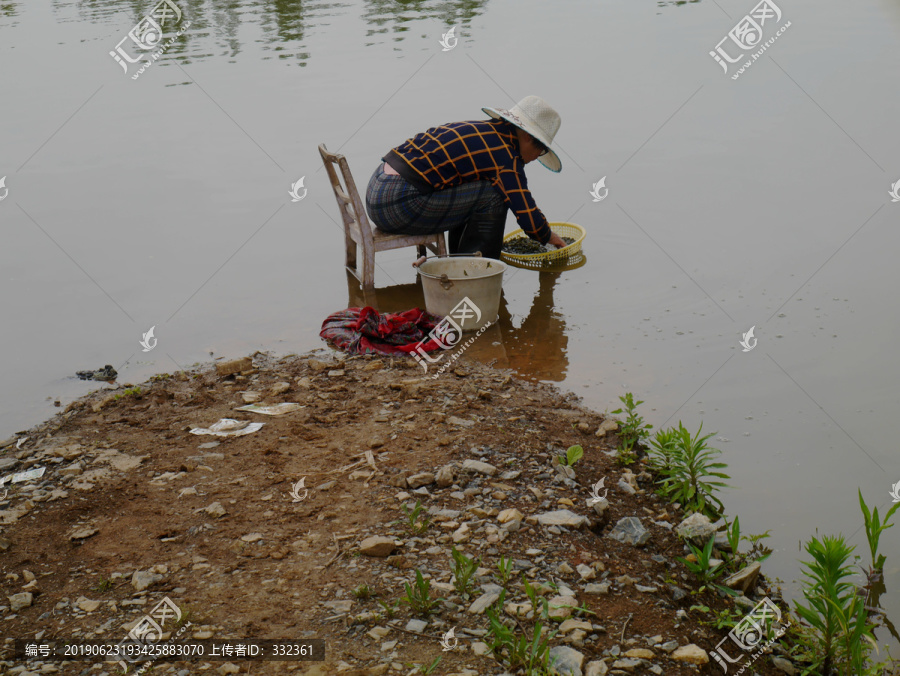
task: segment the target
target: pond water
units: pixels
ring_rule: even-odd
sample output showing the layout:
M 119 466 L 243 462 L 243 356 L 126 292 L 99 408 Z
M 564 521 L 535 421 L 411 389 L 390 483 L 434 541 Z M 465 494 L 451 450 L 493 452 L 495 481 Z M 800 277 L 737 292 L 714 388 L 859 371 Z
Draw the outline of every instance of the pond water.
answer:
M 144 41 L 155 2 L 6 2 L 0 3 L 0 178 L 0 206 L 3 338 L 0 438 L 28 428 L 96 385 L 73 379 L 74 371 L 112 364 L 129 383 L 221 356 L 241 356 L 257 349 L 285 353 L 317 348 L 323 317 L 361 299 L 342 268 L 343 238 L 337 208 L 316 148 L 320 142 L 346 155 L 361 187 L 385 151 L 435 123 L 482 118 L 481 106 L 508 107 L 529 93 L 545 97 L 563 116 L 556 144 L 564 167 L 559 175 L 529 164 L 529 185 L 549 220 L 576 222 L 587 229 L 584 266 L 557 274 L 512 269 L 505 280 L 500 322 L 474 344 L 470 354 L 577 393 L 593 408 L 613 410 L 624 392 L 634 392 L 649 423 L 714 431 L 733 485 L 723 499 L 750 534 L 769 530 L 775 553 L 764 566 L 792 592 L 799 577 L 799 544 L 815 533 L 844 533 L 869 562 L 856 490 L 885 512 L 900 471 L 894 423 L 900 366 L 890 342 L 900 330 L 897 302 L 900 203 L 888 193 L 900 177 L 900 71 L 900 4 L 893 0 L 848 3 L 778 2 L 779 15 L 757 13 L 767 46 L 756 61 L 727 36 L 757 6 L 745 0 L 558 2 L 536 0 L 295 2 L 177 1 L 176 11 L 164 2 L 165 36 L 144 71 L 126 61 L 139 54 L 129 33 Z M 408 249 L 378 254 L 376 304 L 384 311 L 422 304 Z M 900 549 L 895 528 L 881 538 L 887 559 L 885 607 L 896 618 L 900 585 Z M 609 196 L 595 203 L 589 191 L 604 176 Z M 158 345 L 145 353 L 138 342 L 152 325 Z M 758 345 L 744 352 L 739 341 L 752 326 Z M 288 192 L 302 176 L 305 198 L 294 202 Z M 453 25 L 457 43 L 445 52 L 440 40 Z

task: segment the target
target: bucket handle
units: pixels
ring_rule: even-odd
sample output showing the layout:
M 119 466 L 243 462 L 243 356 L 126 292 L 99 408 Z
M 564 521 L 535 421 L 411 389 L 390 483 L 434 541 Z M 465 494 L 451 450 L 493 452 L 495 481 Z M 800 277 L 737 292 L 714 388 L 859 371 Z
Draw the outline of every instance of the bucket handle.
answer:
M 444 256 L 422 256 L 415 260 L 412 264 L 413 267 L 417 268 L 428 260 L 436 258 L 447 258 L 456 256 L 471 257 L 481 257 L 481 253 L 482 252 L 478 251 L 473 253 L 466 253 L 460 254 L 456 253 L 452 254 L 448 254 Z
M 440 282 L 441 286 L 446 290 L 448 290 L 454 286 L 453 282 L 449 279 L 446 273 L 441 275 Z

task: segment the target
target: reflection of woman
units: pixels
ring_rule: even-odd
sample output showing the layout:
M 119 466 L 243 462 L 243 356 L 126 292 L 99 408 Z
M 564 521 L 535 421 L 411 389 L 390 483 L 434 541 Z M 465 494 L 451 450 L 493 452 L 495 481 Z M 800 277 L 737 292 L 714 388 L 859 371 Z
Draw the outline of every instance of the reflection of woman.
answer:
M 503 341 L 510 367 L 524 374 L 532 375 L 539 379 L 558 382 L 564 379 L 568 364 L 566 352 L 568 339 L 565 330 L 565 322 L 561 315 L 554 309 L 553 292 L 561 272 L 543 272 L 539 273 L 539 291 L 535 297 L 528 315 L 519 328 L 515 328 L 504 297 L 502 298 L 499 313 L 499 323 Z

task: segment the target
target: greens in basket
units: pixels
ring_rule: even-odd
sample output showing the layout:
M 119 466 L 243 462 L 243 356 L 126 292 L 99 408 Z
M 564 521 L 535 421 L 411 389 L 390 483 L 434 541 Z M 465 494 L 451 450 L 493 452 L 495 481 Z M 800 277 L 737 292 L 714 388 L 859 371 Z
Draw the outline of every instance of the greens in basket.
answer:
M 549 249 L 542 245 L 538 242 L 527 237 L 516 237 L 503 243 L 502 250 L 505 253 L 520 255 L 534 255 L 556 250 L 555 247 L 550 246 Z M 567 245 L 571 245 L 576 241 L 573 237 L 561 237 Z

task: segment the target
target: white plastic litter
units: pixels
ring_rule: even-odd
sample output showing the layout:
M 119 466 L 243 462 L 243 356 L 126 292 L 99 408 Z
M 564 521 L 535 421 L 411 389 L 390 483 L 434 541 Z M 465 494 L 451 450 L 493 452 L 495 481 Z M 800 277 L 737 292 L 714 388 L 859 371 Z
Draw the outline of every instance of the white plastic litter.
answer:
M 240 421 L 228 418 L 224 418 L 207 428 L 195 428 L 190 430 L 191 434 L 199 435 L 230 436 L 243 436 L 258 431 L 265 423 L 252 422 L 248 421 Z
M 7 483 L 20 483 L 22 482 L 40 478 L 44 475 L 46 469 L 45 467 L 41 467 L 9 475 L 0 479 L 0 488 Z
M 250 404 L 234 409 L 238 411 L 244 411 L 257 413 L 265 415 L 280 416 L 305 407 L 297 403 L 286 402 L 272 405 L 266 405 Z

